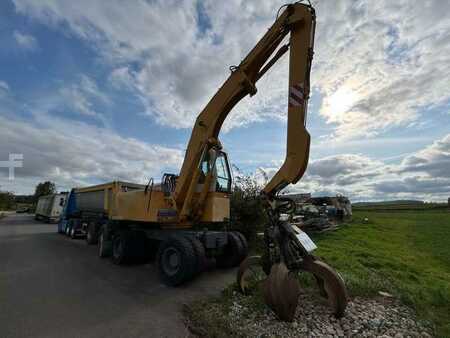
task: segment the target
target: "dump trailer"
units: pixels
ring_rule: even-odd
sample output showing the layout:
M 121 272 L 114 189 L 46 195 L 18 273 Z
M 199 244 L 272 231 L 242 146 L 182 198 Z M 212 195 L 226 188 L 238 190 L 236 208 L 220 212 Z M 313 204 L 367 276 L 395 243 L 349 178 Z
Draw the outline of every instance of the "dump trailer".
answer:
M 126 191 L 141 190 L 146 187 L 143 185 L 120 181 L 114 181 L 108 183 L 82 188 L 75 188 L 71 190 L 66 201 L 61 219 L 58 225 L 58 232 L 65 233 L 74 238 L 75 237 L 86 235 L 89 223 L 94 223 L 97 227 L 111 219 L 111 212 L 117 191 Z
M 58 194 L 53 194 L 40 197 L 37 204 L 35 212 L 35 220 L 43 220 L 49 222 L 59 221 L 60 216 L 63 210 L 64 205 L 67 197 L 67 193 L 62 193 Z

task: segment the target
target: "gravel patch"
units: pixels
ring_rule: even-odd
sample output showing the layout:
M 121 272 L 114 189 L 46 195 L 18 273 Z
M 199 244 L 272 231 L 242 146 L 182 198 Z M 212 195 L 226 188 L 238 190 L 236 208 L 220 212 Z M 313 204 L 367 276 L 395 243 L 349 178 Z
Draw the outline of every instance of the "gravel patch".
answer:
M 354 298 L 348 304 L 345 316 L 337 320 L 332 314 L 326 303 L 319 299 L 316 294 L 304 293 L 300 295 L 299 303 L 295 319 L 292 323 L 278 321 L 268 307 L 258 310 L 243 304 L 248 303 L 242 295 L 234 293 L 232 299 L 232 304 L 225 320 L 230 320 L 230 325 L 236 332 L 237 336 L 258 337 L 391 337 L 397 338 L 406 337 L 432 337 L 432 330 L 430 326 L 417 320 L 412 310 L 393 299 L 381 297 L 373 299 Z

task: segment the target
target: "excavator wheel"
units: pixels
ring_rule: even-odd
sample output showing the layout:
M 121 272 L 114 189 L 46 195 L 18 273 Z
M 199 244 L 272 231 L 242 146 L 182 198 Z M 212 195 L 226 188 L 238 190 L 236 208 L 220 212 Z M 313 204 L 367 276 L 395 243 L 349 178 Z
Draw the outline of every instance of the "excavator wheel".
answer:
M 206 267 L 206 258 L 205 249 L 203 245 L 200 241 L 200 240 L 194 237 L 188 237 L 189 241 L 190 241 L 195 253 L 196 259 L 196 273 L 198 274 L 202 272 L 203 272 Z
M 181 236 L 175 236 L 170 237 L 162 242 L 158 248 L 157 261 L 160 276 L 164 283 L 169 286 L 176 286 L 192 279 L 196 272 L 197 264 L 196 254 L 193 246 L 191 242 L 188 238 Z
M 315 277 L 318 284 L 321 295 L 326 298 L 336 318 L 340 318 L 344 315 L 348 300 L 347 290 L 346 289 L 345 284 L 342 278 L 337 272 L 324 262 L 316 259 L 309 258 L 304 260 L 302 269 L 313 274 Z
M 228 232 L 228 242 L 221 255 L 216 256 L 216 260 L 217 266 L 221 268 L 229 268 L 237 266 L 241 262 L 243 258 L 246 254 L 245 248 L 239 236 L 232 232 Z

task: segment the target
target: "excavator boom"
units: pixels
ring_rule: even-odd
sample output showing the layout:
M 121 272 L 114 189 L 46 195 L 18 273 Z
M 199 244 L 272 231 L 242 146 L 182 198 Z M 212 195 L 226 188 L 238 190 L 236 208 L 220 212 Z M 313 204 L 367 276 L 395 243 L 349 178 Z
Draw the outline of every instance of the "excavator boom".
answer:
M 310 89 L 310 82 L 309 78 L 313 52 L 315 21 L 315 12 L 311 6 L 301 3 L 296 3 L 288 5 L 261 39 L 238 66 L 230 67 L 232 73 L 199 115 L 194 126 L 174 193 L 174 199 L 181 221 L 191 218 L 202 208 L 201 200 L 194 204 L 193 199 L 200 176 L 200 164 L 202 160 L 211 150 L 221 148 L 218 136 L 224 121 L 234 106 L 247 95 L 253 96 L 257 93 L 256 83 L 281 56 L 290 49 L 288 115 L 287 150 L 285 162 L 263 190 L 269 198 L 273 196 L 288 184 L 297 182 L 302 176 L 306 168 L 309 154 L 310 138 L 305 126 L 308 100 Z M 288 43 L 275 52 L 287 35 L 290 35 Z

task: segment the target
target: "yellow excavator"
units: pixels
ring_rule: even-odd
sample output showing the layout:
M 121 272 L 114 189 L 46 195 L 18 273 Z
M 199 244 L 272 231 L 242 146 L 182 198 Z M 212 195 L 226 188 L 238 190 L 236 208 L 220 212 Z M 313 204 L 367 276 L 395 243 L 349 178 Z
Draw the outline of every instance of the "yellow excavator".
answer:
M 73 230 L 80 228 L 86 232 L 88 244 L 99 243 L 99 256 L 104 257 L 111 254 L 116 263 L 121 264 L 132 256 L 138 256 L 149 243 L 156 248 L 159 271 L 163 281 L 170 285 L 178 285 L 190 279 L 201 270 L 205 257 L 215 257 L 219 266 L 235 266 L 240 264 L 237 279 L 239 286 L 244 293 L 248 290 L 249 272 L 253 265 L 260 265 L 267 275 L 261 286 L 267 303 L 282 320 L 292 320 L 296 310 L 300 289 L 296 273 L 305 271 L 313 274 L 323 296 L 327 298 L 336 316 L 343 316 L 347 302 L 347 294 L 343 280 L 332 268 L 312 255 L 315 245 L 303 231 L 284 220 L 284 216 L 294 211 L 295 203 L 279 194 L 288 184 L 297 183 L 306 170 L 309 156 L 310 136 L 306 128 L 307 105 L 310 93 L 310 73 L 313 56 L 316 19 L 314 8 L 308 3 L 297 2 L 281 7 L 274 23 L 238 66 L 230 66 L 231 74 L 196 119 L 179 176 L 165 173 L 160 184 L 154 184 L 152 179 L 146 187 L 120 182 L 73 190 L 79 207 L 75 218 L 69 221 Z M 264 201 L 269 221 L 264 230 L 265 251 L 263 255 L 245 258 L 247 254 L 247 242 L 240 232 L 228 231 L 232 182 L 229 163 L 218 137 L 224 121 L 235 105 L 247 95 L 254 96 L 257 92 L 257 82 L 282 56 L 289 52 L 289 74 L 287 104 L 287 153 L 283 165 L 262 190 L 261 195 Z M 93 207 L 95 197 L 98 203 Z

